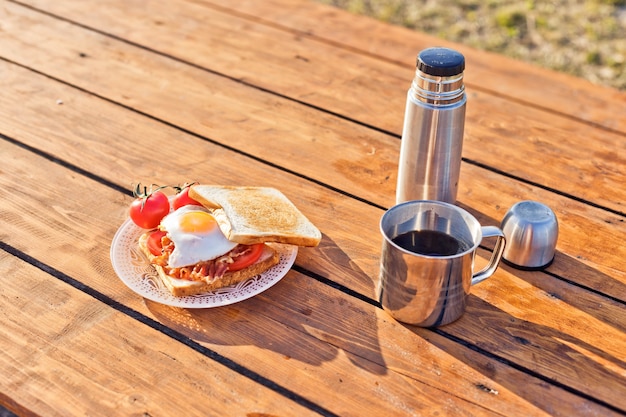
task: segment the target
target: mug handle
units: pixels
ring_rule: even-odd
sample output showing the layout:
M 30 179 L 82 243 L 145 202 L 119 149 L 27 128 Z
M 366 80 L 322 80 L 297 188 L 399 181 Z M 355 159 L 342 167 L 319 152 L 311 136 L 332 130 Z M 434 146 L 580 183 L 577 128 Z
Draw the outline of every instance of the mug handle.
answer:
M 494 273 L 498 266 L 502 257 L 506 243 L 505 235 L 500 229 L 494 226 L 485 226 L 481 227 L 483 239 L 489 237 L 497 237 L 497 241 L 490 260 L 487 266 L 480 271 L 479 271 L 472 275 L 471 285 L 477 284 L 490 277 Z

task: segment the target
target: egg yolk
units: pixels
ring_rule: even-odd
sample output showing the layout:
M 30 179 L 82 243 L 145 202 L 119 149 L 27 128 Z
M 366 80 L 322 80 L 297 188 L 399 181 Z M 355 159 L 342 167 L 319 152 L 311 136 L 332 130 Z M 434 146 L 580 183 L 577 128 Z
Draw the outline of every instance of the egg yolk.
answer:
M 216 227 L 216 222 L 214 218 L 211 214 L 204 212 L 187 212 L 182 215 L 180 221 L 180 227 L 184 232 L 191 233 L 207 233 Z

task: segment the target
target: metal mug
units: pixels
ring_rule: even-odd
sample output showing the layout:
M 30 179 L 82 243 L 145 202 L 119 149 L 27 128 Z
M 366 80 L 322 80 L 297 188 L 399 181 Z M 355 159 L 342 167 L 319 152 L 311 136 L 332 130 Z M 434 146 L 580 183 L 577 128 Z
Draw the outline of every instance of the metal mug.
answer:
M 389 209 L 381 218 L 380 227 L 383 238 L 378 289 L 378 299 L 384 309 L 398 321 L 424 327 L 433 327 L 448 324 L 460 318 L 464 312 L 471 285 L 477 284 L 491 276 L 499 265 L 506 243 L 504 234 L 499 228 L 492 226 L 481 226 L 475 217 L 459 207 L 445 202 L 424 200 L 404 202 Z M 436 248 L 434 253 L 418 253 L 401 246 L 399 240 L 412 235 L 418 238 L 425 234 L 435 236 L 433 242 L 436 246 L 447 240 L 456 241 L 458 248 L 453 252 L 443 252 Z M 474 273 L 474 260 L 477 247 L 485 237 L 498 237 L 490 261 L 482 270 Z M 417 241 L 416 246 L 424 243 Z

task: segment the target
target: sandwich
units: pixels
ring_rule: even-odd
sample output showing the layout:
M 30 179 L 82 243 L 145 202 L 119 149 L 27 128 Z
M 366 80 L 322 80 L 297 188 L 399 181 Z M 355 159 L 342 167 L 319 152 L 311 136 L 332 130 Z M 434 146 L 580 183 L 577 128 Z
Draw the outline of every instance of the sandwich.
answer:
M 303 246 L 317 246 L 321 239 L 321 233 L 297 208 L 286 196 L 276 189 L 267 187 L 237 187 L 206 185 L 191 185 L 188 194 L 200 205 L 186 205 L 171 212 L 162 219 L 157 229 L 140 235 L 138 246 L 156 270 L 161 280 L 174 296 L 186 296 L 204 293 L 235 284 L 262 273 L 276 265 L 280 259 L 275 243 Z

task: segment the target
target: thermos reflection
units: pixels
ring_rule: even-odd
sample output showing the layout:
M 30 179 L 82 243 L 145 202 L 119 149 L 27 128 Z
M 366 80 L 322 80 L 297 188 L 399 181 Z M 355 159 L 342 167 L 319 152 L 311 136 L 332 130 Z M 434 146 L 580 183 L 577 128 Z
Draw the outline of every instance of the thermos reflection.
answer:
M 455 204 L 457 195 L 462 153 L 466 103 L 466 97 L 463 80 L 465 61 L 463 55 L 453 50 L 445 48 L 430 48 L 420 52 L 417 59 L 416 73 L 408 93 L 405 114 L 399 163 L 398 181 L 396 191 L 396 203 L 412 200 L 436 200 Z

